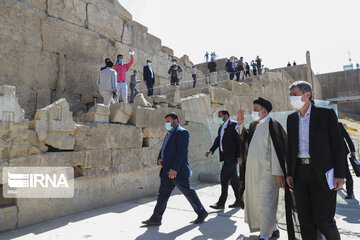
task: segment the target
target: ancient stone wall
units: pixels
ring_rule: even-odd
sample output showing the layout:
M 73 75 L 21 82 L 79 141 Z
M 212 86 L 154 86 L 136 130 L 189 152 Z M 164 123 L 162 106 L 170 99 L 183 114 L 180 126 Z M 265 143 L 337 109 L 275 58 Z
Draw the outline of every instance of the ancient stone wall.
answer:
M 169 84 L 167 71 L 174 54 L 172 49 L 162 45 L 161 40 L 149 33 L 146 27 L 132 20 L 132 15 L 115 0 L 1 0 L 0 5 L 0 46 L 0 85 L 7 84 L 16 86 L 20 105 L 25 111 L 26 117 L 32 119 L 35 114 L 36 110 L 46 106 L 61 98 L 66 98 L 72 111 L 76 114 L 86 113 L 89 108 L 93 106 L 94 98 L 101 101 L 96 82 L 100 67 L 104 65 L 104 58 L 109 57 L 115 60 L 117 54 L 122 53 L 126 61 L 130 60 L 129 49 L 135 50 L 135 62 L 127 74 L 128 80 L 133 70 L 137 69 L 139 78 L 142 79 L 142 72 L 147 58 L 151 58 L 153 62 L 153 68 L 156 75 L 155 87 L 162 86 Z M 177 58 L 185 71 L 182 75 L 182 80 L 191 80 L 191 71 L 192 63 L 186 55 L 181 58 Z M 168 88 L 155 88 L 155 93 L 165 94 Z M 142 82 L 139 88 L 146 89 Z
M 360 96 L 360 69 L 355 69 L 357 70 L 344 71 L 322 74 L 317 75 L 317 78 L 320 82 L 323 94 L 323 99 L 337 98 L 346 97 L 356 96 Z M 346 117 L 353 118 L 359 120 L 360 118 L 360 102 L 349 102 L 345 103 L 338 103 L 339 113 Z
M 277 112 L 290 110 L 287 94 L 283 94 L 293 80 L 280 73 L 267 73 L 259 77 L 252 78 L 244 82 L 226 81 L 215 87 L 207 87 L 205 94 L 201 92 L 181 99 L 179 87 L 173 87 L 167 96 L 156 95 L 146 99 L 140 94 L 141 102 L 132 104 L 117 103 L 109 107 L 99 104 L 90 109 L 89 112 L 73 119 L 67 100 L 63 98 L 43 108 L 37 110 L 34 120 L 25 119 L 23 110 L 18 103 L 15 87 L 6 85 L 0 87 L 0 116 L 4 116 L 0 120 L 0 167 L 35 167 L 73 167 L 76 174 L 74 182 L 75 190 L 74 199 L 0 199 L 0 224 L 0 231 L 26 226 L 88 209 L 99 207 L 155 193 L 159 185 L 157 159 L 166 131 L 164 127 L 164 116 L 171 111 L 177 113 L 180 118 L 180 124 L 190 132 L 189 161 L 194 173 L 193 180 L 219 181 L 220 166 L 217 153 L 208 158 L 204 157 L 216 136 L 218 131 L 217 114 L 220 109 L 228 109 L 233 118 L 239 108 L 243 108 L 247 114 L 247 120 L 252 108 L 252 102 L 255 97 L 261 96 L 273 102 L 275 118 Z M 1 171 L 0 170 L 0 186 L 4 185 Z M 284 123 L 283 115 L 280 119 Z

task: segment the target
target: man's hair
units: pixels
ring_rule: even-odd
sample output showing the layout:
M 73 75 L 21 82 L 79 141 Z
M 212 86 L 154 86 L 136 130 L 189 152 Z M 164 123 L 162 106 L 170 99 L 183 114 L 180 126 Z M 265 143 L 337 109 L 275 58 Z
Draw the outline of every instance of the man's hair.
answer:
M 292 88 L 298 87 L 300 91 L 304 94 L 307 92 L 310 92 L 311 93 L 310 100 L 311 100 L 313 96 L 313 92 L 312 85 L 309 83 L 305 81 L 297 81 L 293 83 L 292 83 L 289 88 L 289 90 L 294 89 Z
M 133 73 L 137 73 L 137 70 L 134 70 Z
M 221 110 L 217 113 L 221 113 L 224 117 L 226 115 L 230 117 L 230 115 L 228 111 L 229 110 Z
M 122 54 L 118 54 L 117 57 L 117 58 L 122 57 L 124 56 Z
M 172 59 L 172 62 L 177 62 L 177 59 Z
M 147 63 L 151 62 L 151 60 L 149 59 L 147 59 Z
M 106 67 L 108 67 L 112 68 L 114 64 L 112 64 L 114 63 L 110 60 L 106 62 Z
M 109 58 L 106 58 L 105 60 L 105 64 L 112 59 Z
M 169 117 L 173 119 L 171 120 L 179 120 L 178 115 L 177 114 L 172 112 L 172 113 L 167 114 L 165 117 L 165 119 Z

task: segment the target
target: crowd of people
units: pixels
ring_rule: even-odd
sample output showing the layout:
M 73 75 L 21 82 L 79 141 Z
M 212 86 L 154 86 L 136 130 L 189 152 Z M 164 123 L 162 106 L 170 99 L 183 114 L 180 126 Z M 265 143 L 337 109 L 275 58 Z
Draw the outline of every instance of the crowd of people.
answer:
M 128 101 L 128 86 L 126 76 L 126 74 L 134 62 L 134 58 L 135 52 L 131 50 L 129 51 L 130 57 L 130 61 L 126 63 L 124 61 L 124 57 L 121 53 L 117 55 L 117 59 L 115 65 L 110 58 L 105 58 L 105 66 L 101 67 L 96 83 L 99 88 L 99 91 L 104 100 L 104 104 L 108 106 L 113 103 L 119 102 L 121 97 L 122 102 L 127 103 Z M 148 90 L 147 95 L 152 97 L 154 90 L 155 78 L 155 74 L 151 64 L 152 64 L 151 59 L 147 59 L 146 64 L 143 68 L 143 80 Z M 177 60 L 173 59 L 170 67 L 168 71 L 170 78 L 170 85 L 179 85 L 179 74 L 183 71 L 180 65 L 177 64 Z M 134 70 L 131 76 L 129 85 L 130 89 L 130 103 L 133 103 L 135 97 L 139 92 L 135 85 L 139 82 L 136 69 Z M 193 86 L 195 89 L 196 83 L 196 79 L 197 69 L 194 65 L 192 69 Z
M 264 98 L 259 97 L 254 100 L 251 116 L 253 120 L 248 129 L 244 125 L 244 109 L 238 109 L 236 121 L 231 120 L 229 111 L 225 110 L 218 111 L 218 120 L 220 125 L 217 136 L 205 156 L 208 157 L 218 149 L 220 160 L 223 164 L 220 174 L 221 194 L 217 202 L 209 207 L 218 210 L 224 209 L 228 194 L 229 180 L 236 199 L 228 208 L 242 208 L 245 212 L 245 221 L 248 225 L 251 232 L 260 232 L 259 240 L 280 239 L 280 232 L 278 228 L 276 216 L 278 211 L 279 189 L 284 187 L 285 193 L 284 200 L 285 204 L 288 239 L 292 240 L 299 239 L 299 233 L 304 240 L 317 240 L 320 233 L 325 236 L 327 240 L 340 240 L 340 235 L 334 218 L 335 214 L 337 190 L 341 189 L 347 176 L 347 154 L 354 156 L 355 152 L 354 146 L 349 143 L 350 152 L 345 142 L 346 135 L 333 110 L 316 106 L 313 100 L 313 91 L 310 83 L 303 81 L 297 81 L 290 85 L 289 90 L 290 103 L 296 110 L 287 117 L 287 134 L 281 124 L 268 115 L 273 109 L 272 103 Z M 160 168 L 160 186 L 156 205 L 150 218 L 142 222 L 145 226 L 158 226 L 162 224 L 162 217 L 165 211 L 168 200 L 174 188 L 178 187 L 198 216 L 192 223 L 197 224 L 203 223 L 209 214 L 189 182 L 189 178 L 192 174 L 188 159 L 190 133 L 179 124 L 179 117 L 174 113 L 165 115 L 165 127 L 168 132 L 165 137 L 157 161 Z M 354 198 L 352 190 L 348 189 L 348 198 Z M 236 168 L 239 163 L 240 177 Z
M 210 55 L 210 59 L 211 61 L 215 61 L 217 57 L 216 53 L 215 52 L 211 52 Z M 204 56 L 206 62 L 209 62 L 209 54 L 207 51 Z

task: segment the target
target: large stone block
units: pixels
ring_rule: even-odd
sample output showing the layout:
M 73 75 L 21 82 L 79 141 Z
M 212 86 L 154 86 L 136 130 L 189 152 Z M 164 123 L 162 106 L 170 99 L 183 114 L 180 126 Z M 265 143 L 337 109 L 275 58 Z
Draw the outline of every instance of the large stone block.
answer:
M 43 49 L 47 51 L 65 54 L 66 58 L 73 57 L 76 59 L 81 59 L 87 62 L 91 61 L 96 62 L 103 62 L 104 56 L 108 51 L 110 45 L 109 41 L 101 37 L 96 33 L 92 31 L 76 25 L 62 21 L 52 17 L 48 17 L 43 21 L 42 25 L 42 35 Z M 93 76 L 95 82 L 96 75 Z
M 47 0 L 22 0 L 25 2 L 36 8 L 40 9 L 38 10 L 46 11 L 46 4 Z
M 17 222 L 17 215 L 18 211 L 16 206 L 6 206 L 0 208 L 0 232 L 7 230 L 10 230 L 16 228 Z
M 119 17 L 115 16 L 105 8 L 89 4 L 87 8 L 88 20 L 88 25 L 89 29 L 90 29 L 109 39 L 114 40 L 121 41 L 122 39 L 123 28 L 124 24 L 123 22 Z
M 61 0 L 63 1 L 55 0 L 48 0 L 47 3 L 47 10 L 49 15 L 54 17 L 59 18 L 67 22 L 73 23 L 80 26 L 85 27 L 86 19 L 87 15 L 86 8 L 86 4 L 84 1 L 80 0 Z
M 173 48 L 172 50 L 171 48 L 164 46 L 163 47 L 162 45 L 161 50 L 170 56 L 173 56 L 174 54 Z
M 180 120 L 180 124 L 184 124 L 185 122 L 184 111 L 178 109 L 167 107 L 165 107 L 157 105 L 155 109 L 151 108 L 143 107 L 138 106 L 138 107 L 134 109 L 134 111 L 129 121 L 129 122 L 137 127 L 147 128 L 146 127 L 152 128 L 163 127 L 165 122 L 164 117 L 169 113 L 174 112 L 178 115 Z
M 58 149 L 69 150 L 74 149 L 75 137 L 75 123 L 72 118 L 72 112 L 69 111 L 69 104 L 65 99 L 61 99 L 44 108 L 38 110 L 35 115 L 35 120 L 34 127 L 37 134 L 40 140 L 53 147 Z
M 204 94 L 200 93 L 202 94 L 198 94 L 182 99 L 181 100 L 181 108 L 185 113 L 185 119 L 186 121 L 199 122 L 205 122 L 212 118 L 212 113 L 210 97 L 208 94 Z
M 134 105 L 146 107 L 152 107 L 151 103 L 148 102 L 145 97 L 142 93 L 140 93 L 136 95 L 134 99 Z
M 86 115 L 87 117 L 87 121 L 90 122 L 109 123 L 110 109 L 109 107 L 104 105 L 105 104 L 97 104 L 96 106 L 92 107 Z
M 18 102 L 18 99 L 15 94 L 16 90 L 15 86 L 5 85 L 1 86 L 0 87 L 0 121 L 9 122 L 13 122 L 18 123 L 23 121 L 24 119 L 24 115 L 25 115 L 24 111 L 20 106 Z
M 81 150 L 96 149 L 108 149 L 110 148 L 115 149 L 138 148 L 142 148 L 142 141 L 143 135 L 141 130 L 133 126 L 117 124 L 90 124 L 85 125 L 77 125 L 76 130 L 76 135 L 75 150 L 77 151 Z
M 130 118 L 133 111 L 133 107 L 132 104 L 125 103 L 121 102 L 113 104 L 110 105 L 110 122 L 115 123 L 122 123 L 126 124 Z
M 232 92 L 228 90 L 221 88 L 211 88 L 210 90 L 209 88 L 211 98 L 211 102 L 213 103 L 220 104 L 233 104 Z
M 167 95 L 167 101 L 170 107 L 171 106 L 177 106 L 181 103 L 180 88 L 180 87 L 175 85 L 171 85 L 170 88 L 169 93 Z
M 132 15 L 117 1 L 113 1 L 105 0 L 107 1 L 101 0 L 83 0 L 86 2 L 90 4 L 90 5 L 94 5 L 98 7 L 104 8 L 112 15 L 120 18 L 127 21 L 131 21 L 132 19 Z
M 138 149 L 121 149 L 112 151 L 112 155 L 111 168 L 116 172 L 124 173 L 134 171 L 138 171 L 142 169 L 144 167 L 142 163 L 142 149 L 140 148 Z
M 92 150 L 89 150 L 85 151 L 86 157 L 86 162 L 85 167 L 88 168 L 109 168 L 111 167 L 112 159 L 112 154 L 111 149 L 96 149 Z
M 0 13 L 1 31 L 0 35 L 1 49 L 1 54 L 4 50 L 9 51 L 17 47 L 24 46 L 41 49 L 42 45 L 41 34 L 41 24 L 42 20 L 46 17 L 45 13 L 38 10 L 38 9 L 30 7 L 25 3 L 21 1 L 0 1 Z M 28 4 L 35 4 L 42 8 L 43 7 L 41 3 L 44 0 L 31 0 Z M 11 48 L 5 47 L 8 45 L 14 46 Z M 19 63 L 16 65 L 19 66 Z M 16 60 L 20 60 L 19 58 Z
M 87 152 L 82 151 L 78 152 L 70 151 L 68 152 L 51 152 L 44 154 L 43 154 L 41 159 L 40 164 L 35 165 L 33 166 L 52 167 L 68 167 L 80 165 L 83 166 L 87 166 L 89 159 Z

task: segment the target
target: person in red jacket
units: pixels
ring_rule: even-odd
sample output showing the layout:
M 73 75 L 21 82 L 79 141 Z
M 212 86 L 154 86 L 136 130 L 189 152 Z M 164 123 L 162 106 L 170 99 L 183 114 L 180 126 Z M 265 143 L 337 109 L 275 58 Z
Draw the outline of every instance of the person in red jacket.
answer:
M 120 91 L 121 93 L 123 102 L 125 103 L 129 102 L 127 100 L 127 92 L 126 73 L 129 68 L 130 68 L 134 61 L 134 51 L 130 50 L 129 53 L 131 57 L 130 62 L 124 64 L 123 61 L 123 55 L 119 54 L 118 56 L 117 54 L 117 61 L 114 67 L 113 68 L 117 73 L 117 93 L 116 102 L 119 102 Z

